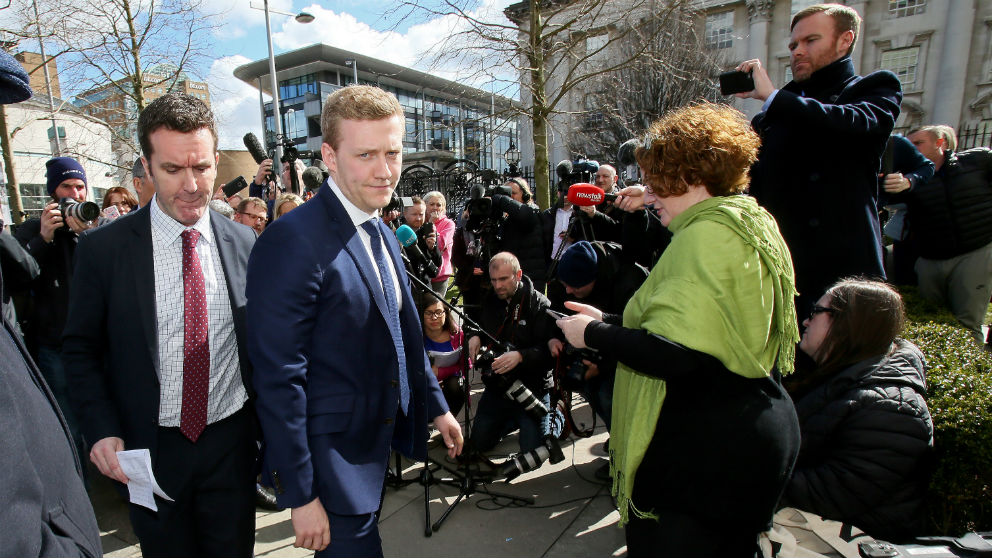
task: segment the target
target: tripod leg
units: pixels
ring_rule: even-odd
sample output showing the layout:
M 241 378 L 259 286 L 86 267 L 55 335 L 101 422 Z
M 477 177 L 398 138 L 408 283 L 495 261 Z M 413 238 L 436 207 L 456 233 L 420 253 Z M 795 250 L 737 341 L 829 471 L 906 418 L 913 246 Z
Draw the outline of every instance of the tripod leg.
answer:
M 424 469 L 422 473 L 422 482 L 424 486 L 425 527 L 424 534 L 425 537 L 431 537 L 433 533 L 433 529 L 431 527 L 431 518 L 429 502 L 430 502 L 430 480 L 429 459 L 425 459 L 424 464 Z

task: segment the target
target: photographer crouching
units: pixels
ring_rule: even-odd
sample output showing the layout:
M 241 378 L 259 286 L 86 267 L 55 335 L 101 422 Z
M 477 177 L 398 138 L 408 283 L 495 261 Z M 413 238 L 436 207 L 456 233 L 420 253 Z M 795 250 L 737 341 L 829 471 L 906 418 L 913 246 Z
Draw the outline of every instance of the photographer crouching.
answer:
M 486 388 L 479 402 L 471 437 L 476 449 L 485 452 L 496 446 L 503 436 L 519 428 L 520 452 L 528 452 L 543 445 L 543 441 L 551 432 L 548 410 L 552 384 L 550 356 L 546 341 L 552 336 L 554 323 L 545 311 L 551 306 L 548 299 L 534 289 L 530 279 L 523 275 L 518 258 L 507 252 L 501 252 L 492 257 L 488 267 L 493 290 L 483 299 L 480 326 L 492 334 L 505 347 L 487 347 L 483 351 L 481 337 L 475 332 L 468 340 L 469 355 L 481 371 Z M 531 400 L 520 390 L 521 383 L 541 405 Z

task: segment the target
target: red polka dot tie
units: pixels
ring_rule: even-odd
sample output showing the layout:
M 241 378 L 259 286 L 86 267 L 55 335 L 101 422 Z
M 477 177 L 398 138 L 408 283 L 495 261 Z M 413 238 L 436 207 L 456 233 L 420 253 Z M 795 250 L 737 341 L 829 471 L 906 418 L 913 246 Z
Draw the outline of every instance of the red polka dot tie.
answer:
M 202 269 L 195 247 L 200 235 L 198 231 L 192 229 L 182 232 L 183 250 L 184 321 L 183 370 L 182 405 L 180 423 L 180 432 L 195 443 L 206 426 L 209 382 L 210 357 L 209 352 L 207 307 Z

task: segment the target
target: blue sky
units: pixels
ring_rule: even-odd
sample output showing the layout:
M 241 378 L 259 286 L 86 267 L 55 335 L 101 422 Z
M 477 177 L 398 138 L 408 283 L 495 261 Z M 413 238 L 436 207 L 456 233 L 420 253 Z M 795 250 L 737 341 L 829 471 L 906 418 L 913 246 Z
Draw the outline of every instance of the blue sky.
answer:
M 424 61 L 424 53 L 438 42 L 439 38 L 457 28 L 460 23 L 451 18 L 426 21 L 423 17 L 413 18 L 397 23 L 398 15 L 386 13 L 397 3 L 383 0 L 345 0 L 329 4 L 283 0 L 270 0 L 270 9 L 293 13 L 307 11 L 315 16 L 315 21 L 306 25 L 295 22 L 292 17 L 272 14 L 273 48 L 277 54 L 320 42 L 432 73 L 453 80 L 466 74 L 456 68 L 432 65 Z M 215 37 L 217 57 L 205 70 L 204 79 L 210 84 L 213 106 L 219 125 L 221 148 L 243 149 L 241 138 L 248 131 L 261 132 L 258 90 L 233 77 L 233 70 L 241 64 L 268 57 L 263 12 L 249 7 L 249 0 L 214 0 L 210 8 L 224 11 L 223 24 Z M 500 12 L 513 0 L 480 0 L 475 10 L 486 18 L 508 23 Z M 256 5 L 261 6 L 261 0 L 255 0 Z

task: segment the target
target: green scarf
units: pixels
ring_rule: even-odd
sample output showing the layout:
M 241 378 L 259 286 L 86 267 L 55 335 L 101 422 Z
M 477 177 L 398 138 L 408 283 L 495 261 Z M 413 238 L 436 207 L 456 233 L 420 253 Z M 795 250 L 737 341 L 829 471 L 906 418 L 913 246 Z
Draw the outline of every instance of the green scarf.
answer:
M 767 377 L 775 364 L 783 375 L 793 371 L 795 347 L 799 339 L 794 303 L 795 287 L 791 256 L 773 218 L 749 196 L 714 197 L 695 204 L 673 219 L 668 227 L 674 235 L 670 245 L 624 310 L 623 327 L 642 329 L 714 357 L 734 373 L 749 378 Z M 627 523 L 630 509 L 640 518 L 658 518 L 651 510 L 637 510 L 630 500 L 636 472 L 653 437 L 666 392 L 666 381 L 638 373 L 620 362 L 616 373 L 610 446 L 613 491 L 621 514 L 620 525 Z

